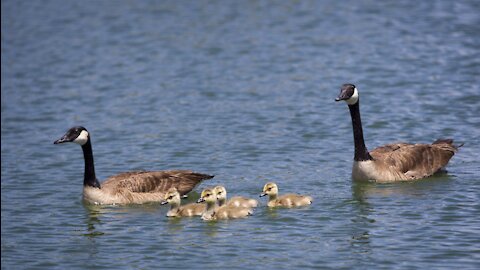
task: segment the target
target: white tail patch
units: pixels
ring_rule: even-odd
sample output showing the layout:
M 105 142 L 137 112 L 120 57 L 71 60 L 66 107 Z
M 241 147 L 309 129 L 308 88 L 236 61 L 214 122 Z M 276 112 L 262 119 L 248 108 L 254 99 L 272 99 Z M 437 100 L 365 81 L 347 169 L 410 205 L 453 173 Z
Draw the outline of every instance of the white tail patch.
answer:
M 354 92 L 352 96 L 349 99 L 345 100 L 348 105 L 353 105 L 358 102 L 359 96 L 357 88 L 354 88 Z
M 73 142 L 83 146 L 88 140 L 89 135 L 87 131 L 86 130 L 82 130 L 80 134 Z

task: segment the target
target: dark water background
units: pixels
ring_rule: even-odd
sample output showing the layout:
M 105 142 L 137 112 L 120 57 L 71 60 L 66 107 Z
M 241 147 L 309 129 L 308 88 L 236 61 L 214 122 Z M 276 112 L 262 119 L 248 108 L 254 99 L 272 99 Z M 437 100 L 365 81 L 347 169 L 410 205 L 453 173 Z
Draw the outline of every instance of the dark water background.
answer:
M 480 1 L 92 1 L 9 1 L 1 4 L 1 269 L 226 269 L 373 268 L 396 269 L 478 269 L 480 265 L 480 86 Z M 224 184 L 232 194 L 257 197 L 266 181 L 276 181 L 282 191 L 312 194 L 315 204 L 303 209 L 266 210 L 264 199 L 252 218 L 208 224 L 198 219 L 168 220 L 165 216 L 167 208 L 157 205 L 97 207 L 82 204 L 81 198 L 84 159 L 78 145 L 52 145 L 72 125 L 84 125 L 91 132 L 98 179 L 127 170 L 191 169 L 217 175 L 190 196 L 194 201 L 202 187 Z M 347 105 L 333 102 L 342 83 L 354 82 L 360 90 L 365 137 L 369 148 L 394 141 L 429 142 L 445 136 L 466 144 L 450 162 L 448 174 L 415 182 L 377 185 L 352 183 L 350 176 L 354 148 Z

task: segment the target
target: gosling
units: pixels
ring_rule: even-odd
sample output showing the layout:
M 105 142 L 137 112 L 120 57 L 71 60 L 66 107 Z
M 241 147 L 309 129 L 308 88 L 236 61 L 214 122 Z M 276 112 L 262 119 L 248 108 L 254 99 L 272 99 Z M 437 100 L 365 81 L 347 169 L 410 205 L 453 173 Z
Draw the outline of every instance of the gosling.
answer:
M 227 192 L 224 186 L 217 186 L 213 189 L 216 194 L 219 207 L 226 205 L 226 206 L 237 207 L 255 208 L 258 204 L 258 200 L 237 196 L 233 197 L 227 201 Z
M 248 216 L 252 214 L 252 210 L 250 208 L 240 207 L 233 207 L 225 206 L 219 207 L 218 204 L 217 197 L 213 189 L 207 188 L 202 191 L 201 196 L 197 202 L 197 203 L 206 202 L 206 209 L 201 218 L 206 221 L 219 220 L 233 219 L 238 218 L 243 218 Z
M 176 188 L 170 188 L 165 195 L 164 199 L 166 199 L 160 203 L 163 205 L 170 204 L 171 208 L 167 213 L 167 217 L 185 217 L 200 216 L 204 213 L 206 209 L 206 205 L 204 204 L 192 203 L 181 206 L 181 197 L 179 193 Z
M 276 184 L 271 182 L 264 185 L 263 191 L 259 196 L 262 197 L 268 195 L 269 199 L 267 206 L 270 207 L 287 207 L 287 208 L 303 206 L 312 204 L 313 200 L 311 196 L 292 194 L 286 194 L 278 197 L 278 188 Z

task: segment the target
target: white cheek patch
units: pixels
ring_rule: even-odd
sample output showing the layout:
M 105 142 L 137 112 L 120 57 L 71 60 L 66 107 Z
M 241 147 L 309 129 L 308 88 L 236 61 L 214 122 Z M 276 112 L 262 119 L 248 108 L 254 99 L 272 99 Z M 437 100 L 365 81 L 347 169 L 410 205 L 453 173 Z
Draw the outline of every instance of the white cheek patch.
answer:
M 80 134 L 73 142 L 83 146 L 88 140 L 89 135 L 87 131 L 83 130 L 82 130 Z
M 350 98 L 346 100 L 346 103 L 349 105 L 353 105 L 358 102 L 358 99 L 359 97 L 357 88 L 354 88 L 354 92 L 352 96 Z

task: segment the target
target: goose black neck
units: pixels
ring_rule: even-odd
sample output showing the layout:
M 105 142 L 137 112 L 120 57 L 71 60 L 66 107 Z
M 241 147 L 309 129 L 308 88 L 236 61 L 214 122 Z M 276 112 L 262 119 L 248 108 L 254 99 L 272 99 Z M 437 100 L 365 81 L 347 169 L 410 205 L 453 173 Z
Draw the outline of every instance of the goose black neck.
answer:
M 354 159 L 356 161 L 360 161 L 371 160 L 373 159 L 369 153 L 365 145 L 362 126 L 361 119 L 360 115 L 359 102 L 349 106 L 350 113 L 351 115 L 352 123 L 354 139 L 355 152 Z
M 82 147 L 83 152 L 84 156 L 85 165 L 84 178 L 84 186 L 88 186 L 98 188 L 100 188 L 100 184 L 97 179 L 95 173 L 93 156 L 91 143 L 89 138 L 88 140 Z

